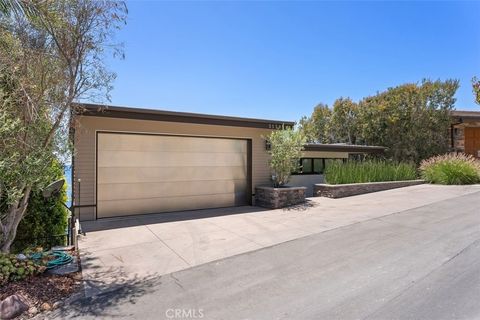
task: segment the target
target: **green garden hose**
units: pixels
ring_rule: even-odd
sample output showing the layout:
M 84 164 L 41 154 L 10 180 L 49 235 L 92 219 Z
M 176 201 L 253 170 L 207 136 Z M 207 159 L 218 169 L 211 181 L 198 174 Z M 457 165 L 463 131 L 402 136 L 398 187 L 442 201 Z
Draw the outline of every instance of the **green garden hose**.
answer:
M 46 252 L 40 252 L 34 253 L 30 255 L 30 258 L 34 260 L 39 260 L 45 257 L 53 258 L 48 261 L 46 267 L 48 269 L 52 269 L 61 266 L 65 265 L 73 261 L 73 257 L 65 252 L 64 251 L 60 251 L 54 250 L 56 251 Z
M 48 261 L 47 265 L 47 269 L 51 269 L 56 268 L 56 267 L 65 265 L 73 261 L 73 257 L 63 251 L 53 251 L 47 256 L 51 256 L 56 257 L 53 259 Z

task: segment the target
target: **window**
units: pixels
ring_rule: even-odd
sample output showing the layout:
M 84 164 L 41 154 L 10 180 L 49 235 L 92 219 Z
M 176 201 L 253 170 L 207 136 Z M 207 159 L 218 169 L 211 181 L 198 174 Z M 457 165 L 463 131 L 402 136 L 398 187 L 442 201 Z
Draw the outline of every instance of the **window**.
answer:
M 300 164 L 301 168 L 300 169 L 302 173 L 311 173 L 313 172 L 313 168 L 312 159 L 310 158 L 303 158 L 300 160 Z
M 335 161 L 339 161 L 343 162 L 347 159 L 325 158 L 301 158 L 300 161 L 300 167 L 298 171 L 293 174 L 323 174 L 326 166 L 328 166 L 331 162 Z
M 325 159 L 315 158 L 313 160 L 313 173 L 318 174 L 322 174 L 324 170 L 325 164 Z

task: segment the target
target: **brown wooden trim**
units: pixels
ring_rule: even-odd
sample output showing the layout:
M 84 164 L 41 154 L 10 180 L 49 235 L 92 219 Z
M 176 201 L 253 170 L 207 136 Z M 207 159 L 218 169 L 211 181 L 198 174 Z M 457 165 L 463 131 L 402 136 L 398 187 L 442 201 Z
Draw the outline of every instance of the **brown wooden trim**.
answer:
M 202 114 L 156 110 L 131 108 L 88 104 L 79 104 L 80 108 L 78 115 L 85 116 L 105 117 L 126 119 L 174 122 L 214 125 L 259 128 L 268 129 L 272 129 L 293 128 L 296 122 L 246 118 Z
M 98 209 L 97 205 L 98 201 L 98 137 L 99 133 L 97 130 L 96 134 L 95 143 L 95 187 L 95 220 L 98 220 Z
M 253 192 L 252 187 L 253 189 L 252 182 L 253 177 L 252 172 L 252 140 L 248 138 L 247 143 L 247 186 L 248 190 L 247 195 L 247 204 L 252 205 L 252 194 Z

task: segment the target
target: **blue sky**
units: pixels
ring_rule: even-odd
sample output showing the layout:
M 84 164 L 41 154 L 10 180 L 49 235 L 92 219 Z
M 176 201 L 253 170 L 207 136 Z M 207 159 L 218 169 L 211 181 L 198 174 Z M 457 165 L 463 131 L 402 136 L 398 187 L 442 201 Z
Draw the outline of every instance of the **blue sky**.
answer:
M 480 76 L 480 2 L 225 2 L 185 2 L 129 1 L 128 25 L 118 34 L 117 39 L 125 43 L 126 60 L 110 60 L 110 67 L 118 73 L 112 94 L 112 104 L 136 107 L 287 120 L 297 120 L 303 115 L 309 115 L 316 104 L 322 102 L 331 105 L 337 97 L 350 97 L 355 100 L 406 82 L 417 82 L 423 78 L 440 79 L 455 78 L 460 80 L 461 86 L 457 93 L 457 109 L 480 109 L 473 101 L 470 80 L 475 74 Z

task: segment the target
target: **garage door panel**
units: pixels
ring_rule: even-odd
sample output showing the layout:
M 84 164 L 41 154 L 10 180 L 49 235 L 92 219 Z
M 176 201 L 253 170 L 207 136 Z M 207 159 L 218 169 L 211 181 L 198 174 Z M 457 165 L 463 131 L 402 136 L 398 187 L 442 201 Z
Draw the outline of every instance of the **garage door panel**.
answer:
M 128 134 L 130 135 L 120 134 L 103 134 L 99 136 L 98 143 L 99 149 L 107 151 L 143 151 L 148 150 L 151 152 L 186 152 L 190 153 L 195 152 L 204 152 L 206 149 L 213 153 L 218 152 L 239 152 L 246 153 L 247 149 L 244 140 L 222 139 L 195 137 L 169 136 L 162 136 L 169 139 L 158 139 L 158 136 L 154 135 Z
M 103 200 L 117 200 L 140 199 L 144 199 L 160 197 L 188 196 L 193 195 L 211 195 L 229 193 L 234 193 L 245 190 L 246 186 L 246 180 L 213 180 L 211 181 L 196 181 L 174 182 L 164 182 L 133 184 L 98 184 L 98 192 L 99 198 Z
M 247 140 L 152 135 L 99 133 L 97 143 L 97 214 L 98 218 L 127 215 L 233 206 L 247 204 L 248 185 L 247 172 Z
M 246 199 L 246 193 L 241 192 L 236 194 L 227 194 L 204 196 L 195 196 L 168 198 L 136 199 L 122 201 L 122 206 L 119 207 L 116 200 L 110 201 L 99 201 L 98 206 L 102 208 L 102 213 L 101 218 L 132 215 L 167 212 L 186 210 L 196 210 L 200 208 L 211 208 L 211 204 L 216 203 L 215 207 L 228 207 L 238 205 L 245 205 L 244 201 L 238 199 Z
M 162 167 L 150 167 L 146 168 L 142 167 L 124 167 L 102 168 L 98 173 L 98 179 L 104 183 L 142 183 L 164 181 L 197 181 L 210 180 L 214 177 L 220 180 L 227 180 L 231 179 L 236 180 L 245 178 L 247 174 L 245 166 L 231 166 L 227 167 L 211 166 L 205 167 L 184 167 L 180 170 L 166 170 Z
M 210 166 L 246 166 L 246 154 L 240 153 L 212 153 L 204 151 L 204 152 L 189 153 L 167 152 L 151 152 L 129 151 L 102 151 L 98 156 L 98 167 L 163 167 Z

